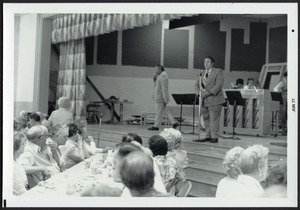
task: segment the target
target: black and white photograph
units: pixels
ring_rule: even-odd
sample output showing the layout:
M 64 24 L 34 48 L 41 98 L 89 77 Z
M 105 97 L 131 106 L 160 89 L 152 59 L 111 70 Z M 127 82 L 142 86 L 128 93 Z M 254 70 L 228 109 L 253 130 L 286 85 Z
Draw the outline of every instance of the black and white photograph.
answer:
M 3 170 L 2 207 L 198 207 L 298 207 L 298 9 L 298 3 L 286 2 L 241 3 L 237 2 L 207 3 L 3 3 Z

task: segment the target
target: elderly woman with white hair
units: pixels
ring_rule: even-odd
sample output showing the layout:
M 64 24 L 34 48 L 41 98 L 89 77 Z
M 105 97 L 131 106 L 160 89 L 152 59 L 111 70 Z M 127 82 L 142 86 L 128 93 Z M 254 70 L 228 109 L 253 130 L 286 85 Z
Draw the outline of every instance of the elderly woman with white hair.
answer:
M 261 145 L 254 145 L 250 146 L 241 153 L 237 161 L 237 166 L 241 171 L 242 174 L 238 176 L 237 181 L 239 184 L 237 187 L 231 186 L 230 191 L 232 191 L 232 197 L 248 198 L 251 197 L 260 197 L 264 191 L 260 183 L 260 182 L 264 181 L 267 175 L 268 167 L 267 162 L 268 164 L 268 159 L 269 149 Z
M 14 132 L 14 149 L 13 156 L 14 160 L 13 169 L 13 194 L 16 195 L 20 195 L 28 190 L 29 188 L 28 182 L 25 170 L 22 165 L 20 165 L 17 161 L 17 160 L 22 153 L 24 152 L 24 148 L 27 142 L 27 139 L 24 133 L 18 132 Z
M 62 124 L 66 124 L 66 125 L 72 122 L 73 120 L 73 115 L 71 111 L 70 112 L 71 104 L 71 103 L 68 97 L 60 97 L 58 100 L 58 105 L 59 109 L 52 112 L 48 120 L 48 127 L 57 126 L 55 125 Z
M 173 128 L 165 128 L 159 135 L 161 136 L 167 141 L 168 145 L 168 151 L 167 156 L 174 158 L 176 161 L 176 163 L 183 172 L 188 165 L 187 151 L 183 148 L 182 140 L 183 142 L 183 137 L 181 132 Z
M 237 165 L 237 161 L 241 154 L 244 150 L 244 148 L 238 146 L 229 150 L 225 155 L 222 165 L 226 172 L 227 176 L 220 180 L 217 186 L 216 195 L 216 197 L 233 197 L 232 192 L 235 193 L 235 191 L 228 190 L 237 185 L 238 185 L 237 178 L 241 173 L 241 171 Z
M 188 166 L 188 163 L 187 152 L 184 148 L 182 143 L 183 139 L 182 133 L 176 129 L 172 128 L 165 128 L 159 135 L 163 137 L 167 142 L 168 146 L 168 151 L 166 157 L 170 157 L 174 159 L 176 161 L 176 165 L 178 169 L 178 175 L 171 181 L 169 183 L 166 187 L 166 189 L 169 193 L 169 190 L 172 194 L 174 193 L 176 194 L 181 185 L 187 178 L 185 171 Z

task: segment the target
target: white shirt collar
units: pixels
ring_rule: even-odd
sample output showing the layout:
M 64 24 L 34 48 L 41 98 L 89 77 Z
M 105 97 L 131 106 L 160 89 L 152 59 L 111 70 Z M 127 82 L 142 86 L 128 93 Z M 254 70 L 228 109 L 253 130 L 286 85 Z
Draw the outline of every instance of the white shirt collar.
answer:
M 28 141 L 26 145 L 26 146 L 25 151 L 26 149 L 26 148 L 30 148 L 32 150 L 37 153 L 38 152 L 41 150 L 41 147 L 34 143 L 30 141 Z
M 240 175 L 240 177 L 239 175 L 237 179 L 240 183 L 244 183 L 248 184 L 252 183 L 252 184 L 257 186 L 258 188 L 262 188 L 259 182 L 259 181 L 252 177 L 248 175 Z

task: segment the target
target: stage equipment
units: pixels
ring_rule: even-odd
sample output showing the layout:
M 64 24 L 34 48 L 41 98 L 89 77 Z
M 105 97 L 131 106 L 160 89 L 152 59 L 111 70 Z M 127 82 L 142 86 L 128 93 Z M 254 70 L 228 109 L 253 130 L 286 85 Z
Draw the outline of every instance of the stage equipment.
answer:
M 193 130 L 192 134 L 194 134 L 195 115 L 195 105 L 196 105 L 198 101 L 197 99 L 197 95 L 196 94 L 192 94 L 189 93 L 185 94 L 172 94 L 172 95 L 174 99 L 177 104 L 180 104 L 180 119 L 179 129 L 181 132 L 182 115 L 182 109 L 183 105 L 193 105 Z
M 236 114 L 236 107 L 237 105 L 242 106 L 244 106 L 244 99 L 242 97 L 241 93 L 238 91 L 227 91 L 225 92 L 228 100 L 229 104 L 230 105 L 232 106 L 232 110 L 234 114 L 233 113 L 232 126 L 232 137 L 222 137 L 225 138 L 230 138 L 234 140 L 240 140 L 240 138 L 235 136 L 235 132 L 236 120 L 235 118 Z
M 227 132 L 232 132 L 233 128 L 232 125 L 235 125 L 235 131 L 240 134 L 258 135 L 272 135 L 277 132 L 272 127 L 272 112 L 279 111 L 279 105 L 278 101 L 272 101 L 270 91 L 261 89 L 241 90 L 237 89 L 235 90 L 229 89 L 231 90 L 223 90 L 225 98 L 227 102 L 227 106 L 223 107 L 221 113 L 220 132 L 226 133 Z M 245 105 L 238 105 L 235 111 L 233 106 L 229 106 L 229 101 L 226 95 L 226 91 L 235 91 L 239 92 L 244 100 Z
M 264 89 L 270 90 L 270 92 L 272 92 L 274 88 L 282 79 L 284 74 L 287 70 L 287 63 L 269 63 L 271 64 L 266 64 L 262 66 L 262 68 L 259 79 L 259 83 L 261 84 L 261 88 Z

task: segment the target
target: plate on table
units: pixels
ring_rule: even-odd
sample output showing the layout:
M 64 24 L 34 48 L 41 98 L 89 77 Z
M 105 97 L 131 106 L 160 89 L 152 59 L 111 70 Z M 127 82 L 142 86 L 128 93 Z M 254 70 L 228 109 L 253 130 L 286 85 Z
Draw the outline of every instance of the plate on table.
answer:
M 50 189 L 54 189 L 55 187 L 54 182 L 45 182 L 44 185 L 45 188 Z
M 81 179 L 88 180 L 94 180 L 98 178 L 94 175 L 85 175 L 81 177 L 83 178 Z

